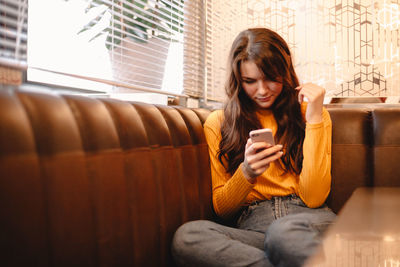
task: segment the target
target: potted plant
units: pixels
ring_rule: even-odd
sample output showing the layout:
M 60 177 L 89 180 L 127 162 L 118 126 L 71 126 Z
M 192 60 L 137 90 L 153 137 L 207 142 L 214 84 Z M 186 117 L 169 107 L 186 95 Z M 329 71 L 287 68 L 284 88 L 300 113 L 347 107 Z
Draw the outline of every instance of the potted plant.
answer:
M 88 6 L 88 12 L 96 10 L 92 15 L 92 19 L 82 28 L 81 32 L 97 30 L 92 34 L 94 39 L 107 34 L 105 44 L 109 51 L 114 73 L 114 79 L 121 80 L 126 82 L 133 81 L 137 85 L 161 89 L 164 68 L 170 42 L 177 42 L 182 31 L 183 26 L 182 11 L 171 4 L 171 1 L 161 0 L 157 0 L 149 2 L 148 0 L 128 0 L 124 1 L 112 0 L 91 0 Z M 109 24 L 105 27 L 96 27 L 100 22 L 104 24 L 105 18 Z M 179 4 L 183 5 L 183 0 L 178 0 Z

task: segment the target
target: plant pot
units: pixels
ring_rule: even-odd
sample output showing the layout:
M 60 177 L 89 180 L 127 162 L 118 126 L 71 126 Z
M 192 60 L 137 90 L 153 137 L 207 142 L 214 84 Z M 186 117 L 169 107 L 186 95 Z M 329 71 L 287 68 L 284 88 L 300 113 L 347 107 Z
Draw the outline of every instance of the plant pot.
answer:
M 115 80 L 140 86 L 161 90 L 169 46 L 169 42 L 156 38 L 151 38 L 144 42 L 138 42 L 130 38 L 126 38 L 121 41 L 119 46 L 110 51 L 110 55 L 113 69 L 113 76 Z

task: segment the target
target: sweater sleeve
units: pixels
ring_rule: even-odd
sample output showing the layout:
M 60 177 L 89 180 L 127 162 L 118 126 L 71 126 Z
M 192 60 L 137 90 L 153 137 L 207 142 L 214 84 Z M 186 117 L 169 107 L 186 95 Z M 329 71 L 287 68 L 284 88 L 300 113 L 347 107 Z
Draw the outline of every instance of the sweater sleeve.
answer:
M 224 167 L 221 163 L 218 158 L 219 144 L 221 140 L 220 127 L 222 113 L 217 112 L 213 112 L 208 118 L 204 126 L 204 131 L 208 146 L 210 158 L 212 182 L 212 195 L 214 210 L 221 217 L 227 219 L 233 216 L 240 208 L 244 203 L 248 194 L 250 193 L 254 185 L 248 182 L 248 180 L 243 176 L 241 164 L 232 176 L 228 173 L 226 171 Z
M 311 208 L 315 208 L 321 206 L 326 199 L 330 191 L 331 181 L 331 146 L 332 126 L 330 117 L 328 112 L 324 107 L 323 112 L 323 122 L 316 124 L 306 124 L 305 138 L 303 145 L 303 165 L 299 180 L 298 194 L 307 206 Z

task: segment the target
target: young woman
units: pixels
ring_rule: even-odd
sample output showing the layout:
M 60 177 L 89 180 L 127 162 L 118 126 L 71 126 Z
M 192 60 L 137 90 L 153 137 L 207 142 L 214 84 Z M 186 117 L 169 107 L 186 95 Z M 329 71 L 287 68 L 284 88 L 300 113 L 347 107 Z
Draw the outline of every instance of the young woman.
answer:
M 335 215 L 324 203 L 330 191 L 331 177 L 331 121 L 328 113 L 323 107 L 324 89 L 314 84 L 299 85 L 288 46 L 278 34 L 265 28 L 253 28 L 241 32 L 234 41 L 229 56 L 230 72 L 226 86 L 228 99 L 224 109 L 211 113 L 204 125 L 205 134 L 209 148 L 212 176 L 213 205 L 216 213 L 223 218 L 236 221 L 236 227 L 230 227 L 210 221 L 196 221 L 187 223 L 180 227 L 175 234 L 172 246 L 174 256 L 178 265 L 187 266 L 301 266 L 309 256 L 314 253 L 321 240 L 321 234 L 334 219 Z M 249 137 L 249 131 L 269 127 L 273 132 L 276 146 L 263 142 L 253 142 Z M 303 102 L 304 97 L 309 101 Z

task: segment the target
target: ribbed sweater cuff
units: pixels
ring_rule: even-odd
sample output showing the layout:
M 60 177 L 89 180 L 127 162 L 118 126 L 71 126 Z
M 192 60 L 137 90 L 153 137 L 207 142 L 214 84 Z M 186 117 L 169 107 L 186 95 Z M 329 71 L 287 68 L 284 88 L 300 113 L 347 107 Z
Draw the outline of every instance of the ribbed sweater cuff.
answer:
M 243 163 L 242 162 L 239 166 L 237 171 L 234 176 L 236 176 L 236 174 L 239 178 L 240 176 L 240 184 L 243 184 L 243 186 L 247 186 L 250 190 L 256 185 L 251 183 L 250 183 L 244 175 L 242 168 Z

